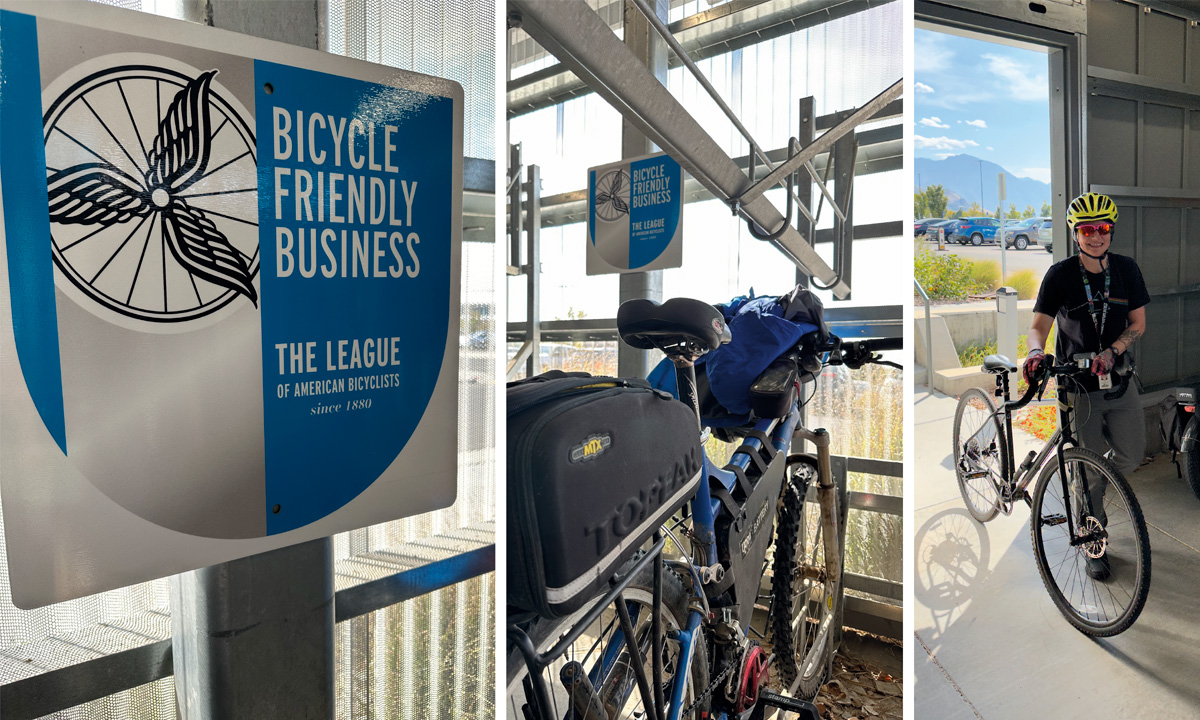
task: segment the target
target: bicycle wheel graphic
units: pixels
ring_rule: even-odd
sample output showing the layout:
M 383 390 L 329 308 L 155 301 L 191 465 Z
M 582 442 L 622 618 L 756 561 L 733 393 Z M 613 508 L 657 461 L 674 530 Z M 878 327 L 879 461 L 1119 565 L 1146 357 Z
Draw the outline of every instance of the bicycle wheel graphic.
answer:
M 630 192 L 630 175 L 623 170 L 615 169 L 603 175 L 597 182 L 595 199 L 596 205 L 596 215 L 602 220 L 608 222 L 617 221 L 627 216 L 629 212 Z
M 60 78 L 54 86 L 70 85 L 48 103 L 44 124 L 53 259 L 65 279 L 86 298 L 122 316 L 152 323 L 177 323 L 198 319 L 229 306 L 240 296 L 258 305 L 254 281 L 259 265 L 257 214 L 257 164 L 252 119 L 232 95 L 216 82 L 217 70 L 202 72 L 161 57 L 162 64 L 121 63 L 97 70 L 91 62 L 67 72 L 82 75 L 78 80 Z M 60 282 L 60 287 L 78 303 L 82 298 Z M 159 61 L 155 56 L 140 56 L 145 61 Z

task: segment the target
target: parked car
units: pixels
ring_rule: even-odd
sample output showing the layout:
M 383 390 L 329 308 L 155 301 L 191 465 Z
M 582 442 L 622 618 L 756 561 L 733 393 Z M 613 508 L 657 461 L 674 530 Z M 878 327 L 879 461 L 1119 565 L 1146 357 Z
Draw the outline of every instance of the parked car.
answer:
M 914 226 L 914 237 L 919 237 L 926 234 L 926 229 L 929 224 L 934 222 L 938 222 L 942 220 L 942 218 L 924 218 L 915 221 Z
M 1011 224 L 1007 224 L 1004 231 L 1004 237 L 1006 248 L 1014 248 L 1018 250 L 1024 250 L 1031 244 L 1038 244 L 1038 232 L 1043 225 L 1052 222 L 1050 218 L 1040 217 L 1034 217 L 1015 221 Z
M 959 219 L 947 227 L 947 239 L 964 245 L 969 242 L 978 247 L 986 242 L 995 242 L 997 233 L 1000 227 L 999 221 L 990 217 L 971 217 Z
M 1038 231 L 1039 243 L 1048 253 L 1052 253 L 1053 247 L 1053 222 L 1045 222 Z
M 944 229 L 948 240 L 951 226 L 957 220 L 953 219 L 936 219 L 931 221 L 926 225 L 925 234 L 927 240 L 937 242 L 937 237 L 938 229 Z

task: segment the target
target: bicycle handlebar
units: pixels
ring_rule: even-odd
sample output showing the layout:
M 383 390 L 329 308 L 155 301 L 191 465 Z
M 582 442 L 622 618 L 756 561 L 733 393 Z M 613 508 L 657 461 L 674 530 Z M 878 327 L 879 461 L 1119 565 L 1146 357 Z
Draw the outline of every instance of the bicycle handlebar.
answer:
M 1016 410 L 1026 406 L 1031 402 L 1035 394 L 1040 397 L 1051 377 L 1074 377 L 1090 373 L 1090 366 L 1081 367 L 1077 362 L 1055 363 L 1055 357 L 1051 355 L 1046 355 L 1035 382 L 1030 383 L 1024 394 L 1017 400 L 1005 403 L 1008 410 Z M 1114 400 L 1120 398 L 1127 391 L 1130 380 L 1133 374 L 1133 369 L 1130 363 L 1122 362 L 1113 371 L 1119 379 L 1118 385 L 1110 392 L 1104 394 L 1104 400 Z

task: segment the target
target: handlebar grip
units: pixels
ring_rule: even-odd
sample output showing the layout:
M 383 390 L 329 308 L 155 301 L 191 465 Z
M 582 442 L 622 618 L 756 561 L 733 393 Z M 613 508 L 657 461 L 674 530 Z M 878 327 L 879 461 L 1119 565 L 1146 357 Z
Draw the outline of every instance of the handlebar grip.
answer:
M 902 337 L 887 337 L 885 338 L 878 338 L 861 341 L 867 349 L 873 352 L 878 352 L 894 350 L 902 350 L 904 347 L 904 342 Z

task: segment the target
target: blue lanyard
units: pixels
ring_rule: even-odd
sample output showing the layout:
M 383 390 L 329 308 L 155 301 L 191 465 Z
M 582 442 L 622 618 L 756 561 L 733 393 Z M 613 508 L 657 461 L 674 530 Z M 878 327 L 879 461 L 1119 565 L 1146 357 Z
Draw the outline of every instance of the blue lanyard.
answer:
M 1099 322 L 1096 317 L 1097 312 L 1091 291 L 1087 272 L 1080 258 L 1080 266 L 1085 294 L 1087 298 L 1090 314 L 1097 331 L 1100 344 L 1103 345 L 1103 334 L 1106 322 L 1109 304 L 1107 302 L 1109 295 L 1111 277 L 1110 272 L 1110 261 L 1103 264 L 1104 278 L 1104 300 Z

